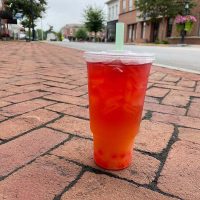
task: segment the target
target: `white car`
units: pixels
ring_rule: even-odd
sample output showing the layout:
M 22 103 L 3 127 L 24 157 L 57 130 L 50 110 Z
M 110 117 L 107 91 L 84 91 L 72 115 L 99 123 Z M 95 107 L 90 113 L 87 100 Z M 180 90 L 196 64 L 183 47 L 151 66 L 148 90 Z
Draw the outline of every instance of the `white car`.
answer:
M 21 40 L 25 40 L 26 38 L 26 34 L 24 33 L 19 33 L 18 38 Z
M 55 33 L 51 33 L 51 32 L 47 34 L 47 41 L 57 41 L 57 35 L 56 37 Z
M 69 42 L 71 41 L 67 38 L 63 39 L 63 42 Z

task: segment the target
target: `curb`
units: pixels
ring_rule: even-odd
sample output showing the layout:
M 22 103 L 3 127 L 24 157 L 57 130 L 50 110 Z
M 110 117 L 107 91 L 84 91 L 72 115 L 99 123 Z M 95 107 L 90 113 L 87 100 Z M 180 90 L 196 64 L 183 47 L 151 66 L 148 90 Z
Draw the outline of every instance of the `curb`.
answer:
M 180 71 L 187 72 L 191 73 L 200 74 L 200 71 L 193 70 L 187 69 L 176 67 L 171 66 L 167 65 L 159 64 L 157 63 L 153 63 L 153 66 L 161 67 L 166 68 L 172 69 Z

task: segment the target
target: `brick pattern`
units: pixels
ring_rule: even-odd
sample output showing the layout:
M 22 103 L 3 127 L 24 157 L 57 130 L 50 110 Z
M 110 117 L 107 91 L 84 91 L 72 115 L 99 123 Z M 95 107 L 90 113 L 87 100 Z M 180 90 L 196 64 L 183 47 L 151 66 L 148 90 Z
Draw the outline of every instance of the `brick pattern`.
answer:
M 46 156 L 36 160 L 36 161 L 26 166 L 22 169 L 13 174 L 6 179 L 0 182 L 0 199 L 19 200 L 23 200 L 27 199 L 34 200 L 46 200 L 53 199 L 57 194 L 62 192 L 65 188 L 68 185 L 77 177 L 81 170 L 81 167 L 63 160 L 53 156 Z
M 88 96 L 86 64 L 82 58 L 83 54 L 81 51 L 39 43 L 27 43 L 19 42 L 11 43 L 5 42 L 0 44 L 1 57 L 0 74 L 0 164 L 0 199 L 19 200 L 28 199 L 32 200 L 83 199 L 156 199 L 160 200 L 175 199 L 200 199 L 199 155 L 200 135 L 200 75 L 156 67 L 152 68 L 144 107 L 143 118 L 140 130 L 135 142 L 133 161 L 130 167 L 122 171 L 106 171 L 96 166 L 93 160 L 92 134 L 90 133 L 89 122 Z
M 0 172 L 0 176 L 5 176 L 7 175 L 16 169 L 33 160 L 40 155 L 41 155 L 59 143 L 60 143 L 68 138 L 68 135 L 58 133 L 58 132 L 46 128 L 42 128 L 42 129 L 37 130 L 30 133 L 24 136 L 0 146 L 0 159 L 1 165 Z
M 176 198 L 170 198 L 156 192 L 151 191 L 144 188 L 137 187 L 129 183 L 122 180 L 117 180 L 112 177 L 107 176 L 102 174 L 98 175 L 88 172 L 87 172 L 70 191 L 65 193 L 61 199 L 64 200 L 72 199 L 81 200 L 81 199 L 88 200 L 97 199 L 95 200 L 110 199 L 118 199 L 135 200 L 142 199 L 163 200 L 172 200 Z
M 149 156 L 146 156 L 138 152 L 134 152 L 134 157 L 133 159 L 134 161 L 130 168 L 124 170 L 120 172 L 116 172 L 112 171 L 111 173 L 126 179 L 135 181 L 141 184 L 148 184 L 152 181 L 153 181 L 155 174 L 158 169 L 159 165 L 160 164 L 158 160 Z M 81 138 L 74 138 L 57 149 L 52 152 L 52 154 L 66 158 L 66 159 L 75 161 L 84 165 L 99 169 L 99 167 L 97 167 L 93 161 L 93 150 L 92 141 L 80 139 Z
M 161 172 L 161 177 L 159 178 L 159 182 L 158 187 L 164 191 L 172 193 L 182 198 L 183 199 L 199 199 L 200 197 L 200 190 L 199 192 L 200 184 L 199 180 L 200 178 L 200 164 L 199 160 L 200 154 L 200 147 L 199 145 L 188 142 L 180 141 L 173 145 L 173 147 L 169 154 L 169 155 L 162 173 Z M 187 188 L 187 191 L 186 189 L 184 190 L 183 188 Z M 176 183 L 178 182 L 179 184 Z

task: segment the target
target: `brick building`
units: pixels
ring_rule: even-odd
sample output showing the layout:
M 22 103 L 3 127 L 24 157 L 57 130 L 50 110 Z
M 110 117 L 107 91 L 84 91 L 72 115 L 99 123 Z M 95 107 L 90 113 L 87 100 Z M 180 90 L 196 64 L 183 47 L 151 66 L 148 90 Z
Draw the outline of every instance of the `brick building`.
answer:
M 67 38 L 71 41 L 75 41 L 76 39 L 76 33 L 79 29 L 84 27 L 84 25 L 82 24 L 68 24 L 64 26 L 61 30 L 61 31 L 65 38 Z M 98 32 L 97 35 L 97 39 L 98 37 L 99 41 L 103 41 L 104 40 L 106 35 L 105 31 L 101 31 L 103 32 Z M 88 35 L 88 40 L 91 41 L 95 38 L 95 33 L 93 32 L 89 32 L 87 33 Z
M 167 19 L 161 20 L 161 19 L 156 23 L 151 22 L 147 19 L 140 18 L 140 13 L 135 7 L 135 0 L 120 0 L 120 6 L 119 21 L 125 23 L 125 39 L 124 39 L 126 43 L 141 42 L 155 42 L 156 40 L 163 41 L 165 40 L 170 42 L 171 43 L 179 43 L 180 39 L 179 34 L 176 30 L 175 20 L 173 19 L 165 18 Z M 196 44 L 200 44 L 200 1 L 198 0 L 193 0 L 196 2 L 197 6 L 195 6 L 195 8 L 191 10 L 191 14 L 197 17 L 197 23 L 194 24 L 193 30 L 189 33 L 187 34 L 186 39 L 186 43 Z
M 2 0 L 0 0 L 0 39 L 1 37 L 1 36 L 5 34 L 6 30 L 6 21 L 4 18 L 3 20 L 4 16 L 4 9 L 5 9 L 4 5 L 4 1 Z
M 61 31 L 65 38 L 68 38 L 70 40 L 75 40 L 75 35 L 78 29 L 83 27 L 83 25 L 81 24 L 68 24 L 64 26 L 61 30 Z

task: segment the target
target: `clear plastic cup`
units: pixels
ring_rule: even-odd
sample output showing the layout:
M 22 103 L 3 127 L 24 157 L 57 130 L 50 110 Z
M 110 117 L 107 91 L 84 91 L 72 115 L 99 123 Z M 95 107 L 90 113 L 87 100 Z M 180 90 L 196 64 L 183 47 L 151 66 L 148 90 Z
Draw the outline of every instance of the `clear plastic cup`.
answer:
M 150 71 L 154 56 L 151 54 L 141 54 L 130 52 L 115 51 L 111 52 L 86 52 L 85 57 L 87 64 L 88 74 L 88 78 L 90 118 L 90 125 L 94 140 L 94 159 L 96 164 L 104 169 L 113 170 L 120 170 L 128 167 L 132 160 L 132 156 L 134 140 L 138 132 L 141 120 L 146 90 Z

